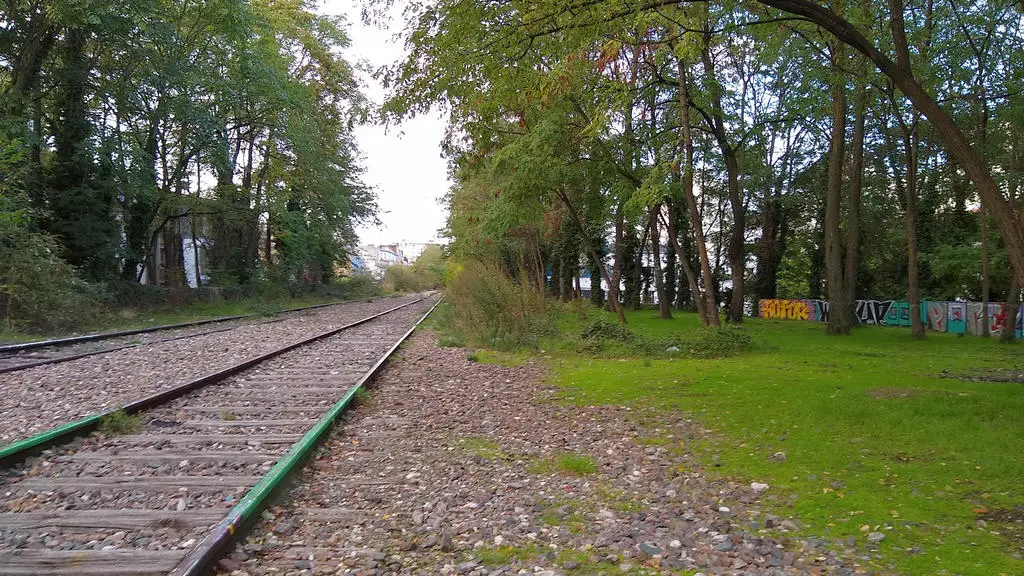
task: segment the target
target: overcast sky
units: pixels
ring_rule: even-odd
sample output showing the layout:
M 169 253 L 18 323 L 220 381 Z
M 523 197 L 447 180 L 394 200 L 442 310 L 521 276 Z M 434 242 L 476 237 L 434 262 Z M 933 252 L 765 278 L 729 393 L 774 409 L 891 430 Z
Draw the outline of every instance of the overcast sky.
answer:
M 378 227 L 363 227 L 358 229 L 361 243 L 427 242 L 437 240 L 437 231 L 444 225 L 444 210 L 439 201 L 450 185 L 446 161 L 440 157 L 440 143 L 443 137 L 445 124 L 438 114 L 421 116 L 397 126 L 360 126 L 355 131 L 356 141 L 364 157 L 362 163 L 366 170 L 364 182 L 376 189 L 382 225 Z M 386 31 L 363 25 L 360 16 L 359 0 L 322 0 L 320 11 L 325 14 L 346 16 L 352 43 L 345 57 L 351 62 L 365 60 L 375 69 L 400 59 L 404 53 L 403 45 L 392 41 L 393 31 L 401 29 L 401 22 L 395 22 L 392 30 Z M 377 104 L 383 99 L 384 90 L 372 77 L 363 77 L 366 94 Z

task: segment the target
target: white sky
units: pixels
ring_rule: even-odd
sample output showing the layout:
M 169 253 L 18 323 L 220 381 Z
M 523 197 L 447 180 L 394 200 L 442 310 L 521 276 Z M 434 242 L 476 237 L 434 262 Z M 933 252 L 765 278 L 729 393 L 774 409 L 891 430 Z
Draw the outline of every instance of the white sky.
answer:
M 366 170 L 363 181 L 376 189 L 382 227 L 359 227 L 360 243 L 380 244 L 404 241 L 413 242 L 437 241 L 438 231 L 444 224 L 445 210 L 439 201 L 450 185 L 446 162 L 441 156 L 440 144 L 444 134 L 445 123 L 437 113 L 427 116 L 421 116 L 396 126 L 365 125 L 355 128 L 356 141 L 364 157 L 361 164 Z M 323 0 L 319 11 L 324 14 L 346 16 L 351 43 L 345 57 L 351 62 L 366 61 L 375 69 L 392 63 L 405 56 L 402 44 L 393 40 L 393 32 L 402 28 L 402 22 L 393 22 L 389 31 L 363 25 L 360 15 L 360 0 Z M 362 80 L 366 95 L 378 105 L 385 95 L 384 90 L 374 78 L 364 74 Z

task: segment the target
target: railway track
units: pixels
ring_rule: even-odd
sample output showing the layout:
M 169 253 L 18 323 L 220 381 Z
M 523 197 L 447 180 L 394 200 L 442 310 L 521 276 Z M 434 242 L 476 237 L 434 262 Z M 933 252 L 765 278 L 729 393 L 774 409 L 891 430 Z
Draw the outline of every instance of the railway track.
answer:
M 0 374 L 103 354 L 131 348 L 228 331 L 239 327 L 275 323 L 294 318 L 296 313 L 306 313 L 327 307 L 372 300 L 368 299 L 360 299 L 286 309 L 275 312 L 276 318 L 250 321 L 258 316 L 253 314 L 230 316 L 138 329 L 100 333 L 57 339 L 5 345 L 0 345 Z M 162 337 L 154 335 L 165 331 L 173 335 Z M 228 326 L 208 327 L 214 324 L 230 323 Z
M 311 450 L 361 388 L 437 302 L 434 297 L 415 300 L 178 387 L 128 405 L 126 412 L 140 412 L 135 418 L 96 418 L 76 429 L 59 429 L 0 450 L 0 462 L 13 462 L 52 443 L 65 441 L 103 423 L 120 422 L 122 434 L 99 433 L 50 448 L 14 467 L 4 469 L 0 485 L 0 575 L 56 574 L 95 575 L 188 575 L 208 573 L 219 556 L 256 516 L 266 501 Z
M 169 389 L 227 366 L 261 356 L 286 344 L 303 339 L 420 297 L 415 295 L 367 302 L 357 302 L 303 313 L 279 322 L 236 326 L 233 330 L 130 348 L 59 363 L 31 368 L 0 375 L 0 447 L 65 422 L 70 422 L 122 406 L 135 399 Z

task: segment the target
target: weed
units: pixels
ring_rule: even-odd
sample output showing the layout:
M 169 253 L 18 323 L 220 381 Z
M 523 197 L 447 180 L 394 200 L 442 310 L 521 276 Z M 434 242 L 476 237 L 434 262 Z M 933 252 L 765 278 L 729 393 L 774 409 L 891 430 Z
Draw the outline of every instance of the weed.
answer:
M 503 452 L 499 443 L 488 438 L 482 437 L 469 437 L 458 439 L 457 445 L 464 450 L 478 457 L 488 460 L 495 460 L 508 458 L 507 454 Z
M 597 465 L 593 458 L 589 456 L 572 452 L 564 452 L 548 458 L 537 460 L 531 463 L 528 469 L 533 473 L 542 474 L 549 474 L 556 473 L 568 475 L 577 475 L 581 476 L 595 473 L 597 469 Z
M 142 429 L 143 423 L 143 416 L 141 413 L 133 415 L 129 415 L 123 410 L 118 410 L 103 417 L 99 422 L 98 429 L 101 433 L 111 436 L 116 435 L 133 434 L 138 432 Z
M 237 415 L 229 411 L 221 412 L 221 419 L 225 421 L 234 421 L 238 419 Z
M 557 466 L 560 471 L 567 474 L 582 475 L 587 475 L 595 473 L 597 469 L 597 463 L 589 456 L 570 452 L 559 455 L 556 459 Z
M 477 363 L 475 362 L 479 362 L 479 357 L 477 353 L 473 352 L 472 352 L 466 355 L 466 357 L 467 361 Z
M 353 400 L 356 405 L 364 405 L 370 403 L 372 398 L 372 394 L 367 387 L 364 386 L 357 389 L 354 395 Z

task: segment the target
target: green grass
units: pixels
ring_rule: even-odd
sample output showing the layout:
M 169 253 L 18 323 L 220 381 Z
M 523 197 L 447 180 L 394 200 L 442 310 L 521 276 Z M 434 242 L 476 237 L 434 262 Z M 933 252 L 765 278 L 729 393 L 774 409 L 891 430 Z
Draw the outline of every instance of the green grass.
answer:
M 467 437 L 459 438 L 455 443 L 456 446 L 464 450 L 470 454 L 488 460 L 500 460 L 507 459 L 508 455 L 503 451 L 499 443 L 489 438 L 483 437 Z
M 512 367 L 521 366 L 527 362 L 529 355 L 521 352 L 493 351 L 492 350 L 477 350 L 472 353 L 472 361 L 485 364 L 490 364 L 508 367 Z
M 719 359 L 636 357 L 614 347 L 587 355 L 575 354 L 573 337 L 545 342 L 542 347 L 553 351 L 551 380 L 561 388 L 561 397 L 568 403 L 625 405 L 689 413 L 711 432 L 710 437 L 681 445 L 666 438 L 644 437 L 642 445 L 673 445 L 670 449 L 696 451 L 710 474 L 772 485 L 761 501 L 767 510 L 797 519 L 804 534 L 838 541 L 853 537 L 864 554 L 869 552 L 862 527 L 887 534 L 871 557 L 875 567 L 910 574 L 1024 574 L 1024 535 L 1019 524 L 999 522 L 1008 518 L 1024 519 L 1024 384 L 964 381 L 939 375 L 980 373 L 999 367 L 1024 372 L 1024 349 L 990 340 L 932 333 L 923 342 L 911 340 L 908 329 L 863 327 L 846 337 L 828 337 L 819 323 L 749 319 L 742 330 L 753 338 L 753 350 L 737 356 Z M 659 320 L 650 309 L 629 313 L 630 331 L 651 339 L 691 332 L 699 326 L 693 314 L 680 314 L 672 321 Z M 568 313 L 558 320 L 565 334 L 578 334 L 585 321 Z M 786 452 L 785 462 L 769 460 L 774 452 Z
M 583 476 L 595 473 L 597 469 L 597 463 L 593 458 L 587 455 L 571 452 L 564 452 L 559 454 L 532 462 L 529 468 L 531 472 L 539 474 L 551 474 L 556 473 L 571 476 Z

